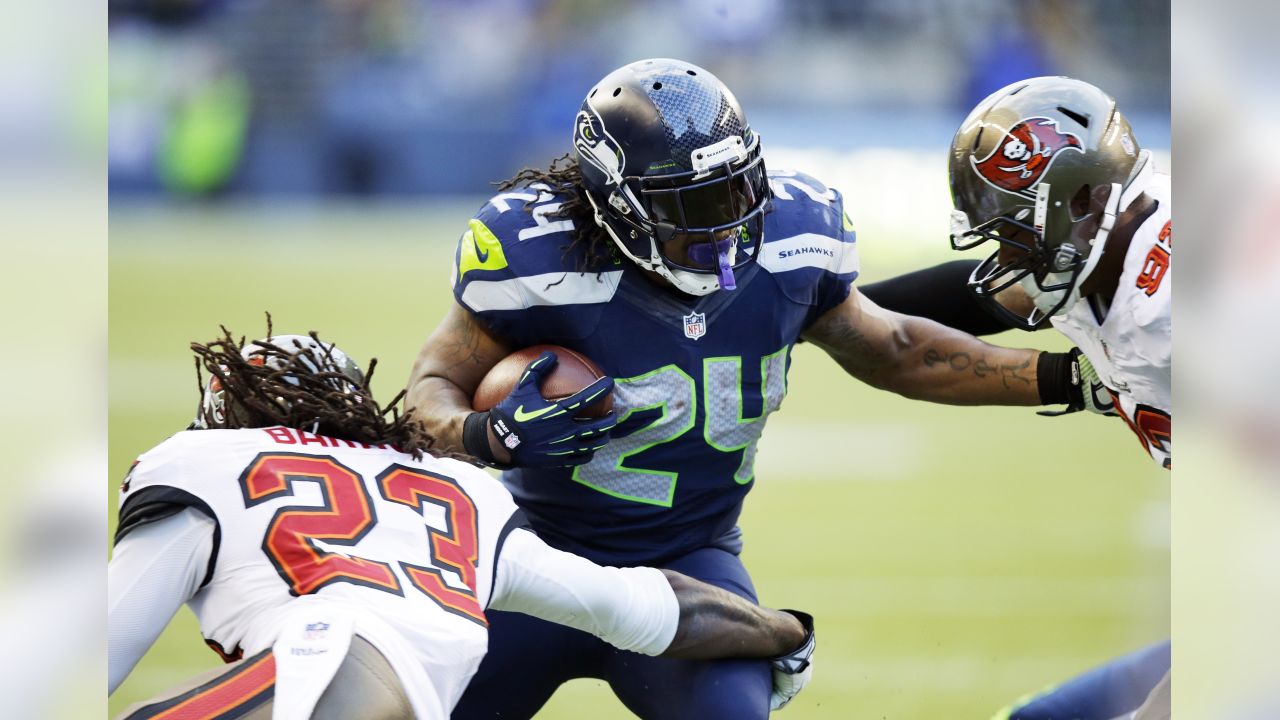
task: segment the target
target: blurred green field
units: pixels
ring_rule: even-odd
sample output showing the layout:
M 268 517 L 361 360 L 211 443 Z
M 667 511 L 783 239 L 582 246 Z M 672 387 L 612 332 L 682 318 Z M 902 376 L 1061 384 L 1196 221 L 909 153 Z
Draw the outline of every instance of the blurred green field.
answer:
M 758 456 L 758 480 L 743 516 L 747 562 L 766 605 L 809 609 L 818 618 L 819 640 L 814 681 L 783 718 L 986 718 L 1011 700 L 1134 647 L 1168 637 L 1168 482 L 1119 421 L 1094 417 L 1038 418 L 1028 409 L 965 409 L 915 403 L 862 386 L 809 346 L 795 350 L 788 399 L 770 422 Z M 113 208 L 110 223 L 110 463 L 121 475 L 134 457 L 187 424 L 199 398 L 187 342 L 214 338 L 220 323 L 249 337 L 263 334 L 266 309 L 280 332 L 318 331 L 359 358 L 379 357 L 375 388 L 387 398 L 403 384 L 418 346 L 451 300 L 448 282 L 453 243 L 477 203 L 240 210 Z M 112 714 L 220 662 L 202 643 L 193 616 L 185 608 L 109 703 Z M 576 681 L 562 688 L 539 718 L 630 717 L 601 682 Z M 863 237 L 860 244 L 866 280 L 954 256 L 946 250 L 904 253 L 899 243 Z M 1062 349 L 1059 337 L 1010 333 L 995 341 Z M 109 493 L 114 530 L 115 486 Z

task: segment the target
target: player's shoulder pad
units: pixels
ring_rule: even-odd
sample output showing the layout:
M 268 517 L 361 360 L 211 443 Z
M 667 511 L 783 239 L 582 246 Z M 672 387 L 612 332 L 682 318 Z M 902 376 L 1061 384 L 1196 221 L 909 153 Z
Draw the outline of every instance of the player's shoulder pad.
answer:
M 137 527 L 169 517 L 187 507 L 195 508 L 216 521 L 216 515 L 207 503 L 188 489 L 182 481 L 182 464 L 191 452 L 206 448 L 216 441 L 212 436 L 229 432 L 222 430 L 181 431 L 139 456 L 131 466 L 122 484 L 119 499 L 119 520 L 115 537 L 116 543 Z
M 135 480 L 145 477 L 151 477 L 175 465 L 190 449 L 199 445 L 202 438 L 200 436 L 209 431 L 185 430 L 175 434 L 138 456 L 130 470 L 130 479 Z
M 565 253 L 572 240 L 576 225 L 572 219 L 553 217 L 566 199 L 563 194 L 553 193 L 546 185 L 536 184 L 498 194 L 485 203 L 468 223 L 459 240 L 453 271 L 452 284 L 456 300 L 473 312 L 522 310 L 529 307 L 603 302 L 612 297 L 622 272 L 577 273 L 578 253 Z
M 773 210 L 767 218 L 764 244 L 758 262 L 774 275 L 799 270 L 809 270 L 804 275 L 810 275 L 815 271 L 833 274 L 851 280 L 856 277 L 859 267 L 854 226 L 843 207 L 843 198 L 840 192 L 807 174 L 789 170 L 769 172 L 769 182 L 774 195 Z
M 207 457 L 219 457 L 233 447 L 260 440 L 260 432 L 248 430 L 209 430 L 185 430 L 177 433 L 139 456 L 134 462 L 129 472 L 127 483 L 129 490 L 148 485 L 165 485 L 178 483 L 182 475 L 182 467 L 202 452 Z

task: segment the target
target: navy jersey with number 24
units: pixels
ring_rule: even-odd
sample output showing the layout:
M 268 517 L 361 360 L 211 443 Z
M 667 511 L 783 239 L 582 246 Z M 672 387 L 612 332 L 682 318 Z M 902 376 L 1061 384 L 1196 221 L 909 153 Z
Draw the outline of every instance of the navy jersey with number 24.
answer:
M 573 229 L 572 221 L 551 217 L 564 199 L 537 186 L 500 194 L 481 207 L 458 244 L 453 281 L 455 299 L 514 348 L 549 342 L 583 353 L 616 379 L 614 406 L 620 420 L 609 443 L 585 466 L 562 469 L 514 469 L 502 478 L 540 535 L 552 545 L 609 565 L 658 564 L 709 545 L 735 549 L 737 520 L 743 499 L 753 482 L 756 445 L 768 415 L 779 408 L 786 392 L 790 350 L 808 325 L 846 299 L 859 269 L 853 232 L 838 192 L 801 173 L 771 172 L 775 208 L 766 217 L 758 262 L 737 273 L 737 289 L 695 298 L 658 287 L 625 257 L 597 272 L 576 272 L 577 254 L 565 254 Z

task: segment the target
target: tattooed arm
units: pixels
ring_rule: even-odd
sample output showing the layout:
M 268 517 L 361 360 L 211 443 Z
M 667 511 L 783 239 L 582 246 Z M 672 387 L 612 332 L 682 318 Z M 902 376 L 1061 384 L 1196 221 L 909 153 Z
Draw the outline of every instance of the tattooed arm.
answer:
M 845 301 L 816 320 L 803 334 L 804 339 L 822 348 L 851 375 L 879 388 L 889 390 L 910 398 L 957 405 L 1041 405 L 1036 373 L 1039 351 L 998 347 L 926 319 L 895 313 L 881 308 L 854 289 Z
M 482 379 L 497 362 L 512 352 L 511 348 L 488 332 L 470 312 L 455 303 L 424 344 L 415 362 L 408 385 L 405 405 L 410 415 L 419 419 L 444 450 L 463 453 L 463 426 L 466 418 L 471 412 L 471 397 Z M 490 433 L 490 446 L 496 460 L 507 463 L 510 455 Z

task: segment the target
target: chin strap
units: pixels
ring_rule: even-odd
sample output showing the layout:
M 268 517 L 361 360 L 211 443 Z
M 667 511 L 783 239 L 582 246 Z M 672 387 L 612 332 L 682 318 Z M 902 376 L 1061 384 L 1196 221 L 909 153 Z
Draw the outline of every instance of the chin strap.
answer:
M 1098 230 L 1090 243 L 1091 251 L 1071 290 L 1071 294 L 1063 308 L 1064 313 L 1080 299 L 1079 289 L 1088 279 L 1097 266 L 1106 250 L 1106 244 L 1120 214 L 1126 211 L 1144 191 L 1154 172 L 1154 164 L 1149 150 L 1141 150 L 1134 170 L 1124 186 L 1114 182 Z
M 1052 272 L 1046 275 L 1044 282 L 1058 284 L 1071 280 L 1071 288 L 1047 291 L 1040 289 L 1040 282 L 1031 273 L 1019 280 L 1019 284 L 1040 312 L 1060 315 L 1070 311 L 1081 298 L 1080 288 L 1096 268 L 1105 252 L 1108 238 L 1115 225 L 1117 217 L 1128 206 L 1124 202 L 1125 191 L 1119 183 L 1113 183 L 1097 231 L 1089 243 L 1090 250 L 1084 265 L 1072 280 L 1070 272 Z M 1073 244 L 1065 243 L 1058 247 L 1059 258 L 1063 252 L 1068 263 L 1078 252 Z M 1137 195 L 1129 197 L 1129 204 Z
M 1151 150 L 1142 150 L 1139 154 L 1139 159 L 1136 166 L 1129 179 L 1125 184 L 1121 197 L 1119 208 L 1119 212 L 1126 210 L 1145 190 L 1154 172 L 1154 163 L 1151 159 Z
M 1088 257 L 1071 290 L 1072 298 L 1068 300 L 1067 306 L 1073 305 L 1079 298 L 1079 287 L 1084 284 L 1091 274 L 1095 270 L 1106 250 L 1106 244 L 1110 234 L 1114 228 L 1117 217 L 1127 206 L 1123 201 L 1123 188 L 1118 184 L 1113 184 L 1098 229 L 1089 244 L 1091 249 Z

